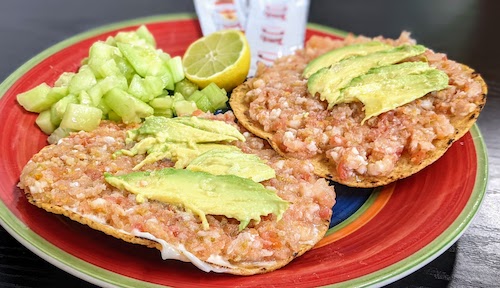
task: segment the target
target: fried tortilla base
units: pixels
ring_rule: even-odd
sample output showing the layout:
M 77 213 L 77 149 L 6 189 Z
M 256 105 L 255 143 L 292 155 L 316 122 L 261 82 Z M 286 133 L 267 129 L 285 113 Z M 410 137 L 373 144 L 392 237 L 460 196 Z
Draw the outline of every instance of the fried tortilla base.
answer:
M 444 155 L 445 153 L 452 144 L 466 134 L 476 121 L 486 101 L 487 86 L 483 78 L 471 68 L 462 64 L 464 70 L 469 73 L 474 80 L 480 82 L 482 87 L 482 98 L 476 109 L 465 116 L 461 117 L 456 116 L 450 119 L 451 124 L 456 128 L 453 137 L 433 141 L 433 145 L 437 148 L 428 153 L 423 161 L 416 165 L 410 161 L 410 157 L 405 153 L 402 154 L 396 165 L 394 170 L 388 175 L 384 176 L 374 176 L 358 175 L 354 178 L 344 179 L 340 178 L 336 168 L 326 157 L 325 153 L 319 154 L 310 159 L 315 167 L 315 174 L 345 185 L 353 187 L 366 188 L 376 187 L 386 185 L 390 183 L 410 176 L 418 172 L 434 162 Z M 275 151 L 284 157 L 292 157 L 279 148 L 278 144 L 273 141 L 273 133 L 265 131 L 261 125 L 250 117 L 249 112 L 250 103 L 246 99 L 245 94 L 252 89 L 245 82 L 233 90 L 230 99 L 230 105 L 239 123 L 251 132 L 260 137 L 268 141 Z
M 125 134 L 127 127 L 109 122 L 103 124 L 93 132 L 82 132 L 71 135 L 58 144 L 46 146 L 30 160 L 24 168 L 20 177 L 19 187 L 23 189 L 29 202 L 51 213 L 63 215 L 73 220 L 124 241 L 162 250 L 162 244 L 146 238 L 135 236 L 134 230 L 144 233 L 148 233 L 165 242 L 182 255 L 187 251 L 214 271 L 239 275 L 250 275 L 272 271 L 284 266 L 313 247 L 324 235 L 328 229 L 331 215 L 331 208 L 335 202 L 335 194 L 333 188 L 325 180 L 314 176 L 312 164 L 306 170 L 304 161 L 291 162 L 283 159 L 267 146 L 259 149 L 265 142 L 254 136 L 248 134 L 246 142 L 237 142 L 237 145 L 247 153 L 254 151 L 269 163 L 294 170 L 287 174 L 277 168 L 277 178 L 266 184 L 278 189 L 277 194 L 291 203 L 280 221 L 276 221 L 276 216 L 269 215 L 239 232 L 238 221 L 222 216 L 209 216 L 210 229 L 206 233 L 214 232 L 218 243 L 213 244 L 211 236 L 199 236 L 198 231 L 203 230 L 201 220 L 181 207 L 156 201 L 136 202 L 134 196 L 111 186 L 104 181 L 103 173 L 111 169 L 111 173 L 126 173 L 144 158 L 144 155 L 112 157 L 114 151 L 125 147 Z M 239 236 L 244 232 L 254 236 L 250 242 L 264 240 L 263 234 L 277 235 L 275 239 L 277 244 L 286 249 L 276 251 L 276 256 L 262 256 L 258 261 L 253 259 L 261 256 L 238 256 Z M 148 164 L 140 169 L 153 170 L 173 166 L 171 161 L 160 161 L 153 164 Z M 203 251 L 215 256 L 226 261 L 212 261 Z M 310 215 L 303 216 L 306 212 L 311 210 L 311 206 L 320 208 Z M 297 234 L 304 235 L 296 242 L 290 242 Z M 118 199 L 97 207 L 92 206 L 101 204 L 111 198 Z M 190 243 L 184 242 L 177 237 L 181 233 L 184 239 L 189 239 Z M 154 229 L 145 222 L 153 220 Z M 296 187 L 295 189 L 285 188 L 280 192 L 278 187 Z M 234 125 L 234 117 L 230 111 L 230 119 Z M 189 245 L 199 249 L 190 250 Z M 194 262 L 188 256 L 186 261 Z M 113 219 L 119 215 L 118 222 Z M 308 196 L 301 189 L 307 190 Z M 253 248 L 255 252 L 261 249 Z

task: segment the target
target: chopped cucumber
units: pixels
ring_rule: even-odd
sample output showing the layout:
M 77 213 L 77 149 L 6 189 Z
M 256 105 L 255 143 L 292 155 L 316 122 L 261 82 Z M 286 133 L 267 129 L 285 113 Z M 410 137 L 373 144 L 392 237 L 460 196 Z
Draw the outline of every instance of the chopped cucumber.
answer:
M 61 122 L 60 127 L 63 128 L 77 130 L 91 131 L 98 127 L 102 116 L 102 112 L 99 108 L 78 104 L 69 104 L 65 112 Z
M 173 78 L 167 65 L 160 57 L 155 49 L 150 46 L 141 46 L 124 43 L 116 43 L 125 57 L 139 75 L 143 77 L 150 76 L 158 76 L 163 80 L 164 84 L 163 88 L 174 90 L 174 83 Z
M 162 116 L 168 118 L 172 118 L 174 117 L 174 113 L 172 108 L 168 108 L 166 109 L 155 109 L 154 111 L 154 115 L 157 116 Z
M 161 78 L 154 76 L 147 76 L 143 78 L 136 74 L 133 78 L 128 89 L 128 93 L 134 96 L 144 102 L 148 102 L 155 98 L 163 93 L 163 82 Z
M 140 26 L 136 31 L 120 32 L 113 37 L 109 36 L 106 40 L 93 43 L 89 50 L 88 56 L 81 61 L 81 66 L 77 73 L 71 72 L 62 73 L 51 88 L 48 84 L 44 83 L 28 91 L 18 94 L 17 100 L 26 110 L 39 113 L 36 123 L 44 133 L 50 134 L 48 142 L 53 143 L 68 135 L 70 131 L 81 130 L 89 131 L 98 126 L 101 119 L 108 119 L 127 123 L 140 122 L 144 118 L 154 114 L 169 117 L 177 115 L 191 115 L 197 108 L 206 111 L 211 110 L 214 103 L 222 100 L 213 101 L 198 90 L 197 86 L 185 78 L 181 56 L 172 57 L 161 49 L 156 49 L 156 40 L 146 26 Z M 203 97 L 194 96 L 192 101 L 186 99 L 196 91 Z M 174 95 L 170 96 L 172 90 Z
M 45 110 L 50 108 L 53 103 L 57 102 L 61 98 L 59 94 L 55 93 L 51 93 L 51 87 L 44 82 L 28 91 L 21 93 L 17 95 L 17 102 L 27 110 L 27 111 L 39 113 Z
M 78 98 L 79 104 L 89 106 L 93 106 L 93 102 L 91 97 L 89 95 L 85 90 L 83 90 L 79 93 Z
M 174 103 L 178 101 L 183 101 L 187 99 L 182 95 L 184 94 L 178 93 L 174 93 L 174 95 L 172 97 Z
M 148 103 L 148 104 L 156 110 L 161 110 L 168 109 L 173 107 L 173 103 L 174 101 L 173 97 L 169 96 L 162 96 L 164 97 L 159 97 L 155 98 Z
M 113 56 L 117 56 L 122 57 L 121 51 L 114 45 L 110 45 L 106 43 L 101 41 L 98 41 L 93 44 L 92 45 L 89 50 L 89 58 L 92 59 L 94 58 L 109 59 L 113 58 Z
M 197 107 L 201 110 L 205 112 L 211 110 L 211 103 L 206 95 L 201 91 L 197 90 L 186 99 L 195 102 Z
M 124 58 L 120 57 L 114 57 L 116 64 L 121 72 L 122 75 L 125 76 L 129 82 L 136 73 L 134 69 L 130 63 Z
M 164 88 L 168 90 L 174 90 L 175 86 L 175 84 L 172 76 L 166 65 L 163 65 L 163 68 L 161 72 L 157 73 L 162 80 L 164 85 Z
M 96 77 L 97 78 L 105 78 L 109 76 L 122 75 L 122 72 L 113 58 L 109 59 L 103 58 L 91 58 L 89 61 L 88 65 L 92 70 L 92 71 Z
M 198 108 L 195 103 L 195 102 L 187 100 L 181 100 L 173 103 L 173 107 L 176 115 L 179 116 L 188 116 L 192 115 L 194 111 L 198 110 Z
M 54 144 L 58 142 L 61 139 L 67 136 L 69 136 L 70 132 L 71 132 L 74 130 L 65 128 L 59 127 L 57 129 L 56 128 L 52 134 L 51 133 L 47 140 L 49 144 Z
M 51 121 L 51 114 L 50 109 L 48 110 L 42 111 L 38 116 L 35 121 L 38 127 L 46 134 L 51 134 L 57 127 Z
M 172 76 L 175 83 L 180 81 L 185 78 L 184 69 L 182 63 L 181 56 L 177 56 L 172 58 L 167 61 L 167 65 L 170 71 Z
M 145 40 L 146 42 L 147 43 L 153 47 L 156 47 L 156 41 L 154 37 L 147 27 L 143 25 L 141 25 L 136 31 L 137 36 L 140 38 Z
M 122 119 L 117 113 L 112 110 L 111 109 L 108 113 L 108 119 L 112 121 L 118 122 L 122 121 Z
M 57 101 L 68 95 L 68 87 L 62 86 L 60 87 L 52 87 L 49 93 L 48 97 L 53 99 L 57 99 Z
M 124 91 L 116 88 L 113 88 L 105 94 L 103 98 L 105 102 L 114 112 L 121 117 L 124 123 L 140 123 L 142 118 L 144 118 L 153 115 L 154 111 L 152 107 Z
M 179 92 L 187 98 L 196 91 L 198 90 L 198 86 L 186 78 L 184 78 L 184 79 L 176 83 L 175 82 L 175 87 L 174 92 Z
M 100 102 L 95 106 L 101 110 L 103 115 L 102 118 L 103 119 L 105 119 L 109 117 L 108 115 L 111 111 L 112 112 L 111 108 L 107 105 L 103 99 L 101 98 Z
M 123 43 L 139 45 L 143 45 L 145 46 L 149 44 L 143 39 L 139 37 L 139 35 L 133 31 L 126 31 L 128 32 L 121 31 L 123 32 L 118 32 L 114 38 L 118 47 L 118 43 Z
M 129 62 L 140 76 L 144 77 L 152 74 L 148 74 L 148 72 L 152 67 L 152 65 L 157 65 L 163 63 L 156 52 L 156 50 L 149 46 L 142 46 L 134 45 L 127 43 L 120 43 L 120 42 L 116 44 L 124 56 Z
M 228 100 L 225 90 L 221 89 L 214 83 L 211 83 L 201 90 L 207 97 L 211 104 L 211 108 L 210 111 L 213 112 L 216 110 L 226 107 L 226 103 Z
M 128 90 L 128 85 L 127 80 L 124 76 L 118 75 L 116 76 L 109 76 L 103 79 L 99 79 L 96 84 L 88 90 L 90 96 L 95 107 L 100 101 L 101 103 L 102 96 L 110 90 L 114 88 L 118 88 L 122 90 Z
M 171 58 L 170 54 L 169 54 L 165 52 L 161 49 L 157 49 L 158 56 L 166 63 L 171 59 Z
M 71 94 L 78 95 L 82 90 L 86 90 L 89 89 L 97 83 L 97 81 L 90 67 L 86 65 L 82 66 L 81 66 L 78 72 L 70 81 L 68 86 L 70 95 Z
M 73 103 L 75 104 L 79 103 L 78 97 L 75 95 L 71 94 L 56 102 L 55 104 L 50 107 L 51 115 L 51 121 L 54 125 L 58 126 L 59 125 L 66 110 L 68 105 Z
M 69 84 L 71 80 L 76 73 L 72 72 L 63 72 L 55 82 L 54 85 L 54 87 L 67 87 Z
M 116 41 L 114 37 L 112 36 L 108 36 L 106 40 L 105 39 L 105 44 L 113 46 L 116 46 Z
M 203 97 L 201 97 L 196 101 L 195 102 L 196 106 L 201 110 L 205 112 L 209 112 L 208 111 L 212 112 L 215 110 L 212 108 L 212 104 L 210 101 L 207 96 L 203 95 Z

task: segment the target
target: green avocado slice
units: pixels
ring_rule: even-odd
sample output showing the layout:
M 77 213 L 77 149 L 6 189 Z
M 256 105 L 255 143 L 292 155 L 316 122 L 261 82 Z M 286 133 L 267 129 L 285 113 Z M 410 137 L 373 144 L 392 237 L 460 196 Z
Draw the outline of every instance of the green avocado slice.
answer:
M 308 90 L 312 95 L 319 93 L 320 99 L 328 101 L 330 109 L 336 103 L 342 102 L 340 90 L 348 85 L 353 78 L 360 76 L 366 73 L 372 68 L 389 65 L 400 62 L 405 59 L 410 57 L 419 55 L 425 52 L 426 48 L 421 45 L 406 45 L 406 44 L 388 50 L 384 50 L 372 53 L 362 56 L 354 56 L 343 60 L 329 67 L 322 68 L 312 75 L 308 80 Z
M 340 61 L 349 57 L 362 55 L 366 55 L 371 53 L 383 50 L 387 50 L 393 48 L 393 46 L 377 41 L 372 41 L 364 43 L 356 44 L 346 46 L 336 49 L 330 51 L 317 57 L 310 62 L 308 64 L 304 70 L 302 76 L 305 78 L 309 78 L 313 74 L 319 70 L 323 68 L 328 67 Z
M 182 120 L 175 120 L 179 118 L 168 118 L 160 116 L 152 116 L 146 118 L 142 125 L 137 129 L 127 131 L 128 142 L 141 140 L 148 137 L 154 137 L 160 142 L 196 143 L 232 142 L 236 140 L 245 141 L 244 136 L 234 127 L 221 121 L 216 121 L 204 119 L 200 119 L 196 117 L 188 117 Z
M 217 121 L 192 117 L 188 117 L 168 118 L 160 116 L 152 116 L 147 118 L 139 128 L 127 131 L 126 144 L 136 143 L 129 149 L 123 149 L 115 152 L 115 156 L 121 154 L 129 156 L 148 154 L 144 160 L 134 167 L 136 171 L 146 164 L 155 162 L 166 158 L 175 161 L 175 168 L 185 168 L 194 158 L 207 151 L 212 149 L 229 150 L 234 149 L 239 150 L 234 146 L 224 144 L 236 140 L 245 141 L 244 136 L 233 126 L 222 121 Z
M 262 216 L 273 214 L 280 220 L 290 203 L 280 198 L 274 191 L 267 189 L 261 184 L 251 180 L 232 175 L 213 175 L 209 173 L 193 171 L 182 169 L 167 168 L 154 171 L 134 172 L 124 175 L 114 176 L 106 172 L 104 178 L 110 185 L 137 195 L 135 200 L 140 203 L 149 199 L 180 206 L 200 217 L 204 230 L 210 229 L 206 215 L 221 215 L 239 220 L 239 231 L 245 229 L 251 220 L 260 222 Z
M 349 85 L 341 90 L 341 96 L 342 102 L 360 101 L 364 104 L 365 116 L 362 123 L 372 117 L 408 103 L 425 95 L 430 92 L 444 89 L 448 87 L 449 78 L 445 72 L 431 67 L 426 62 L 407 62 L 399 64 L 386 66 L 372 69 L 366 74 L 353 79 Z
M 243 152 L 235 147 L 236 149 L 231 150 L 225 149 L 212 149 L 205 152 L 192 160 L 186 168 L 193 171 L 202 171 L 217 175 L 235 175 L 244 178 L 249 178 L 256 182 L 264 181 L 275 177 L 276 175 L 274 170 L 263 162 L 257 155 L 247 154 Z

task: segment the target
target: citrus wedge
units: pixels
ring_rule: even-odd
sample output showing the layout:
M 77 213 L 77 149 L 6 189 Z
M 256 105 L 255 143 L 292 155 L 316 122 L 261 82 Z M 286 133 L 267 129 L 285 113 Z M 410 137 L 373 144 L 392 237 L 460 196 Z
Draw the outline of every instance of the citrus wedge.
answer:
M 250 68 L 250 51 L 248 43 L 245 36 L 241 31 L 235 30 L 222 30 L 201 38 L 192 43 L 185 52 L 183 59 L 183 63 L 186 78 L 193 82 L 202 88 L 213 82 L 219 87 L 229 91 L 245 81 Z

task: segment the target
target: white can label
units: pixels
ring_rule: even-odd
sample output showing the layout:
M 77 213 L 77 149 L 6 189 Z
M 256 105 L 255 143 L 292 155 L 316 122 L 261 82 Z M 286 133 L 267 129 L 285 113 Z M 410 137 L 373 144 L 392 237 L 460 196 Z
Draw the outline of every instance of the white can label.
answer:
M 248 76 L 253 76 L 257 68 L 257 63 L 261 62 L 270 66 L 277 58 L 294 53 L 298 49 L 302 49 L 304 41 L 310 0 L 198 0 L 194 0 L 195 7 L 204 36 L 220 30 L 229 29 L 238 29 L 244 31 L 250 46 L 251 54 L 251 66 Z
M 246 28 L 246 34 L 252 53 L 252 64 L 250 70 L 250 76 L 254 75 L 257 66 L 257 62 L 261 62 L 267 65 L 271 65 L 276 58 L 291 54 L 296 50 L 302 48 L 304 42 L 309 4 L 308 0 L 295 0 L 291 1 L 281 0 L 257 0 L 255 1 L 250 1 L 249 10 Z

